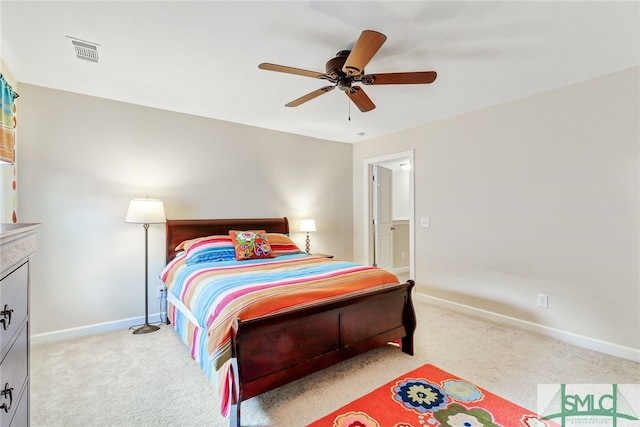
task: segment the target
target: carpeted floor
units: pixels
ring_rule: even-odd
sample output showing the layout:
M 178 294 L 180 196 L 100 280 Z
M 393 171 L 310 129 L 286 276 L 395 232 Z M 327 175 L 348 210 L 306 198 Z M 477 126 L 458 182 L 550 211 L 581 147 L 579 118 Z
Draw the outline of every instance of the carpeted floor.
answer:
M 410 357 L 389 345 L 242 403 L 243 426 L 304 426 L 401 375 L 426 363 L 430 363 L 529 409 L 536 409 L 537 384 L 640 383 L 640 364 L 572 346 L 529 332 L 500 325 L 428 304 L 416 302 L 418 327 L 414 356 Z M 117 426 L 121 427 L 156 426 L 182 426 L 189 427 L 226 426 L 228 421 L 219 415 L 219 399 L 170 326 L 163 326 L 160 331 L 145 335 L 133 335 L 127 330 L 119 331 L 34 347 L 31 354 L 31 414 L 33 427 Z

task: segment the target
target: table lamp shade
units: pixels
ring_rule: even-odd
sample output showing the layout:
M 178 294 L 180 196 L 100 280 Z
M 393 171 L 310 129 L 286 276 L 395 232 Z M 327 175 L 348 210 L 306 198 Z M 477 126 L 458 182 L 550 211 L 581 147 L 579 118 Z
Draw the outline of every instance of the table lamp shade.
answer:
M 316 231 L 315 221 L 312 219 L 302 219 L 300 225 L 300 231 L 305 232 L 307 232 Z
M 132 199 L 130 202 L 125 219 L 125 223 L 136 223 L 145 224 L 162 223 L 166 222 L 166 218 L 163 203 L 161 200 L 151 199 Z

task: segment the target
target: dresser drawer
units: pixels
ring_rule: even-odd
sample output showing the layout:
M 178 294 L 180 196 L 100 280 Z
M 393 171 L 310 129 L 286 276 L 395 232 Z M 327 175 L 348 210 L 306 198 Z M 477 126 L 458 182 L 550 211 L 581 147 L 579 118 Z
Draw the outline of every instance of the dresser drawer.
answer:
M 28 264 L 26 263 L 0 281 L 0 344 L 1 354 L 5 354 L 7 345 L 15 335 L 27 316 L 28 296 Z
M 17 403 L 14 399 L 14 405 L 16 405 L 15 411 L 9 427 L 24 427 L 29 426 L 29 390 L 28 385 L 24 389 L 21 396 L 19 396 Z M 5 424 L 0 424 L 0 427 L 5 427 Z
M 27 380 L 28 367 L 26 363 L 28 359 L 28 339 L 26 323 L 24 323 L 23 327 L 4 358 L 0 363 L 0 391 L 7 389 L 12 389 L 10 395 L 0 396 L 0 404 L 10 405 L 8 412 L 0 408 L 0 427 L 8 426 L 16 411 L 19 404 L 19 400 L 25 387 Z

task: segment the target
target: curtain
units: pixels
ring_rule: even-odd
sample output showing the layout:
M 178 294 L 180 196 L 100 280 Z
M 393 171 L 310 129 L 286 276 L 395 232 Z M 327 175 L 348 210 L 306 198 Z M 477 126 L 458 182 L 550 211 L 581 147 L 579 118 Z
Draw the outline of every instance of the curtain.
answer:
M 0 96 L 1 100 L 0 109 L 0 222 L 10 222 L 17 223 L 17 177 L 15 161 L 16 119 L 16 107 L 15 100 L 18 96 L 0 72 Z
M 18 95 L 7 82 L 2 74 L 0 74 L 0 88 L 2 100 L 1 110 L 0 133 L 0 162 L 12 164 L 15 163 L 15 136 L 16 120 L 15 116 L 16 106 L 14 102 Z

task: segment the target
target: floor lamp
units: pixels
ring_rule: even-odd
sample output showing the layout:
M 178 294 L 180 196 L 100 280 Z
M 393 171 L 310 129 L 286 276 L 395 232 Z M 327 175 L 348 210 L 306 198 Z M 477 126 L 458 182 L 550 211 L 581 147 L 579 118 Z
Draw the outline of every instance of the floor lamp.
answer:
M 161 223 L 165 223 L 166 219 L 164 209 L 163 202 L 159 200 L 149 199 L 131 199 L 125 219 L 125 223 L 132 223 L 143 224 L 145 231 L 145 324 L 138 328 L 134 329 L 133 334 L 143 334 L 153 332 L 160 328 L 154 325 L 150 325 L 148 321 L 148 232 L 149 224 Z

